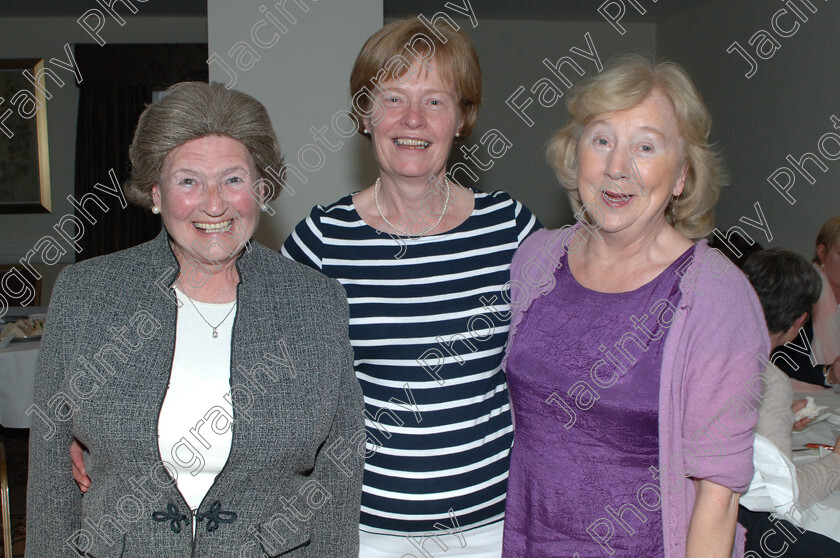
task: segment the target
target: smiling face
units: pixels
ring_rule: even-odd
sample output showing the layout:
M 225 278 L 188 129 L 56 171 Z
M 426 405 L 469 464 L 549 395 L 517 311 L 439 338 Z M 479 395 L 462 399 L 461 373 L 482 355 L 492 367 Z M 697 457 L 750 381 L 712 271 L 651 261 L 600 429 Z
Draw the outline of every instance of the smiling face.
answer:
M 597 116 L 584 128 L 578 147 L 578 190 L 583 204 L 595 210 L 589 213 L 600 216 L 595 220 L 601 221 L 601 232 L 608 234 L 619 234 L 631 240 L 655 233 L 668 225 L 665 219 L 665 211 L 672 197 L 680 194 L 683 189 L 687 167 L 683 161 L 681 141 L 675 112 L 671 103 L 661 92 L 654 90 L 643 102 L 633 108 Z
M 386 92 L 378 91 L 377 103 L 385 108 L 379 119 L 368 117 L 364 119 L 364 124 L 370 132 L 375 156 L 379 165 L 381 178 L 385 181 L 400 183 L 406 180 L 419 179 L 424 182 L 432 175 L 440 175 L 444 170 L 455 135 L 463 125 L 464 121 L 455 87 L 442 80 L 440 69 L 433 60 L 431 72 L 412 65 L 410 78 L 403 83 L 396 81 L 387 82 L 380 85 Z
M 182 269 L 193 260 L 211 272 L 232 265 L 256 229 L 259 219 L 259 206 L 251 191 L 252 184 L 259 179 L 259 173 L 249 152 L 242 143 L 225 136 L 206 136 L 185 143 L 171 151 L 164 160 L 159 183 L 152 188 L 153 201 L 158 207 L 171 240 L 172 247 Z

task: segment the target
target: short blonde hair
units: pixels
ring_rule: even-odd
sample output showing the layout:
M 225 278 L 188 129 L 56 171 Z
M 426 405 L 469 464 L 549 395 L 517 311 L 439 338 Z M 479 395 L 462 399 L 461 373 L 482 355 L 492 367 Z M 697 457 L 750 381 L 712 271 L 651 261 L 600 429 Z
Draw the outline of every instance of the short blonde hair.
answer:
M 569 197 L 576 212 L 582 207 L 577 182 L 578 144 L 586 125 L 601 114 L 629 109 L 639 105 L 655 90 L 664 94 L 673 105 L 681 138 L 683 162 L 688 166 L 683 192 L 666 213 L 666 218 L 679 232 L 692 239 L 699 239 L 709 234 L 714 229 L 714 207 L 727 180 L 720 155 L 709 142 L 712 118 L 698 91 L 684 69 L 674 62 L 653 63 L 640 55 L 626 55 L 616 59 L 601 73 L 574 86 L 567 101 L 571 120 L 551 138 L 547 151 L 547 157 L 562 185 L 567 189 Z
M 130 175 L 124 186 L 126 197 L 139 206 L 149 208 L 153 206 L 151 191 L 153 186 L 158 183 L 165 158 L 174 149 L 192 140 L 213 135 L 225 136 L 241 142 L 251 155 L 261 177 L 273 183 L 265 202 L 274 200 L 281 193 L 284 174 L 284 165 L 278 142 L 267 111 L 259 101 L 244 93 L 228 89 L 221 83 L 181 82 L 168 88 L 163 98 L 149 105 L 141 115 L 129 151 L 131 167 Z M 275 184 L 271 177 L 280 177 L 281 184 Z
M 829 250 L 840 244 L 840 215 L 829 220 L 823 224 L 818 233 L 815 244 L 817 247 L 821 245 L 825 246 Z M 816 263 L 820 263 L 816 252 L 812 261 Z
M 361 99 L 361 106 L 357 105 L 356 98 L 366 87 L 372 92 L 377 84 L 401 79 L 409 69 L 403 64 L 388 64 L 402 57 L 410 64 L 419 56 L 423 59 L 431 56 L 433 69 L 440 69 L 443 80 L 457 89 L 458 103 L 465 120 L 458 139 L 469 136 L 477 120 L 482 97 L 481 71 L 477 53 L 470 39 L 463 31 L 454 29 L 443 19 L 433 22 L 434 32 L 415 16 L 388 24 L 372 35 L 363 46 L 354 64 L 350 79 L 351 96 L 354 100 L 351 111 L 358 124 L 360 133 L 364 133 L 363 113 L 370 110 L 370 100 Z

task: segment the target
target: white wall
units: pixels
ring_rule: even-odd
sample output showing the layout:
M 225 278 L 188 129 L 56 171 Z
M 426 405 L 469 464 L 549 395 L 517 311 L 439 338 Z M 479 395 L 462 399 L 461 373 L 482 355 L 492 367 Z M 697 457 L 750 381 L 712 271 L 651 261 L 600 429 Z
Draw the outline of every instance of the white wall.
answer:
M 44 235 L 55 234 L 52 227 L 64 214 L 73 214 L 73 209 L 66 197 L 74 192 L 76 124 L 79 92 L 71 71 L 55 70 L 65 83 L 63 87 L 54 86 L 48 79 L 47 88 L 53 96 L 46 104 L 49 142 L 52 197 L 52 214 L 0 215 L 0 263 L 15 263 Z M 82 29 L 75 18 L 0 18 L 0 50 L 3 58 L 38 58 L 66 60 L 64 44 L 88 43 L 94 44 L 95 40 Z M 136 16 L 125 14 L 125 26 L 121 27 L 114 20 L 106 19 L 99 35 L 108 43 L 202 43 L 207 41 L 206 19 L 202 18 L 158 18 L 142 17 L 142 9 Z M 42 264 L 38 268 L 44 276 L 42 287 L 42 302 L 46 303 L 60 264 L 49 266 Z M 7 98 L 0 108 L 0 113 L 11 107 Z M 72 255 L 69 251 L 62 261 L 72 261 Z M 0 141 L 15 141 L 7 138 L 0 134 Z M 15 112 L 10 118 L 20 118 Z
M 837 71 L 837 56 L 840 51 L 840 4 L 832 2 L 811 2 L 818 12 L 814 15 L 804 8 L 804 2 L 793 2 L 809 19 L 800 23 L 793 15 L 781 14 L 778 23 L 784 29 L 799 23 L 799 30 L 790 38 L 782 38 L 772 30 L 771 17 L 787 5 L 780 2 L 755 2 L 718 0 L 659 25 L 657 43 L 661 53 L 685 65 L 695 78 L 711 110 L 715 123 L 713 134 L 726 156 L 733 182 L 724 192 L 717 208 L 718 227 L 723 230 L 738 224 L 755 240 L 766 246 L 779 246 L 794 249 L 809 258 L 813 255 L 815 236 L 822 223 L 840 212 L 840 161 L 829 161 L 819 154 L 817 142 L 824 133 L 839 133 L 829 118 L 834 114 L 840 117 L 837 95 L 840 90 L 840 76 Z M 807 151 L 820 157 L 829 169 L 824 173 L 810 162 L 806 167 L 816 180 L 813 186 L 797 171 L 793 171 L 796 181 L 790 193 L 796 201 L 792 206 L 766 179 L 781 166 L 793 167 L 785 160 L 788 153 L 798 159 Z M 782 46 L 770 59 L 761 60 L 747 41 L 761 28 L 771 34 Z M 725 52 L 737 40 L 759 63 L 754 77 L 745 78 L 750 66 L 740 55 Z M 760 206 L 773 238 L 770 242 L 763 232 L 740 221 L 742 216 L 757 222 L 756 203 Z M 830 142 L 827 147 L 836 153 L 840 145 Z
M 271 4 L 258 0 L 208 0 L 209 53 L 211 57 L 215 54 L 236 73 L 235 89 L 249 93 L 266 105 L 279 138 L 286 162 L 299 168 L 306 183 L 290 174 L 287 178 L 289 187 L 296 193 L 285 192 L 272 205 L 277 214 L 263 216 L 255 238 L 271 248 L 277 249 L 296 224 L 308 214 L 313 205 L 331 203 L 346 194 L 364 187 L 376 178 L 366 139 L 357 134 L 347 139 L 340 138 L 333 130 L 332 117 L 350 108 L 349 77 L 353 63 L 365 40 L 382 25 L 383 11 L 382 0 L 355 0 L 351 2 L 339 0 L 300 0 L 308 11 L 304 12 L 296 2 L 286 3 L 288 14 L 284 15 L 271 6 L 265 15 L 258 8 Z M 237 51 L 232 55 L 228 52 L 238 43 L 248 43 L 259 57 L 247 71 L 236 67 Z M 230 76 L 220 63 L 211 63 L 210 76 L 212 81 L 230 82 Z M 324 145 L 313 138 L 310 127 L 326 127 Z M 260 47 L 251 35 L 256 24 L 257 40 L 269 44 L 275 32 L 280 37 L 272 47 Z M 315 170 L 318 152 L 309 147 L 299 156 L 299 151 L 308 144 L 315 146 L 324 154 L 323 165 Z M 275 26 L 258 24 L 272 16 L 287 29 L 283 34 Z M 249 67 L 248 61 L 241 57 L 240 66 Z M 301 157 L 311 165 L 308 170 L 300 161 Z M 339 124 L 348 124 L 345 117 Z M 296 22 L 290 23 L 289 13 Z

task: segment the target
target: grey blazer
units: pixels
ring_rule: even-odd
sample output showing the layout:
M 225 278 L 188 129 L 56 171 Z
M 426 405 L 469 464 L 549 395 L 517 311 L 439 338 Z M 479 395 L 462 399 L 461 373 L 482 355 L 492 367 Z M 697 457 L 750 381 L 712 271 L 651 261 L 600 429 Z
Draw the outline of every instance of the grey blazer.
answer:
M 30 445 L 26 556 L 40 558 L 79 557 L 108 558 L 193 557 L 358 557 L 358 529 L 364 449 L 363 399 L 353 369 L 353 354 L 348 338 L 348 305 L 341 285 L 256 243 L 236 261 L 240 277 L 231 356 L 231 399 L 234 417 L 230 458 L 196 512 L 192 514 L 159 456 L 157 433 L 158 416 L 168 383 L 174 350 L 177 303 L 170 287 L 180 271 L 164 230 L 155 240 L 133 248 L 70 266 L 61 273 L 53 293 L 38 365 Z M 72 479 L 68 448 L 74 436 L 89 449 L 85 465 L 93 485 L 84 498 Z M 205 428 L 215 426 L 219 410 L 209 409 Z M 202 447 L 193 439 L 196 460 Z

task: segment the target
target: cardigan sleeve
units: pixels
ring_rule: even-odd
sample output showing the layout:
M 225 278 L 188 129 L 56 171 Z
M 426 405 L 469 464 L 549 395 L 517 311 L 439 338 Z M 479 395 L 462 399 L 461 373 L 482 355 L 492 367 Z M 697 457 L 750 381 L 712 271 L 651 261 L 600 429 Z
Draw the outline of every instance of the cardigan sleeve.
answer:
M 762 396 L 758 422 L 755 429 L 756 433 L 761 435 L 773 442 L 787 457 L 791 457 L 792 438 L 791 440 L 792 427 L 795 421 L 791 407 L 793 399 L 793 390 L 787 376 L 775 366 L 768 364 L 763 373 L 763 380 L 764 392 Z
M 784 373 L 773 365 L 769 365 L 765 371 L 765 392 L 762 399 L 759 420 L 756 431 L 770 440 L 791 460 L 791 431 L 795 421 L 791 406 L 793 399 L 793 391 L 788 378 Z M 832 452 L 827 455 L 810 463 L 796 466 L 797 485 L 799 489 L 798 508 L 807 509 L 840 489 L 840 455 Z
M 710 250 L 702 242 L 695 253 L 695 271 L 688 284 L 680 310 L 686 312 L 683 345 L 683 465 L 686 476 L 708 480 L 737 492 L 744 492 L 750 484 L 754 471 L 752 459 L 753 429 L 758 419 L 758 405 L 762 390 L 760 373 L 763 367 L 760 357 L 769 354 L 769 339 L 761 306 L 746 277 L 716 250 Z
M 840 455 L 832 452 L 814 461 L 796 466 L 797 485 L 799 489 L 798 509 L 806 509 L 821 501 L 831 494 L 836 494 L 840 489 Z M 786 402 L 787 420 L 784 424 L 779 424 L 782 435 L 786 438 L 786 442 L 777 442 L 775 438 L 768 436 L 785 454 L 788 458 L 792 459 L 791 444 L 791 432 L 794 421 L 794 417 L 790 407 L 793 396 L 789 381 L 785 378 L 788 384 L 789 395 Z M 783 377 L 783 373 L 777 371 L 779 375 Z
M 38 360 L 35 382 L 32 426 L 30 431 L 29 470 L 27 497 L 27 523 L 26 556 L 58 558 L 78 555 L 69 544 L 74 534 L 80 527 L 82 495 L 72 478 L 69 447 L 73 439 L 72 422 L 75 405 L 71 397 L 62 391 L 61 386 L 69 364 L 66 350 L 73 338 L 74 316 L 77 309 L 70 291 L 74 282 L 69 268 L 62 272 L 57 281 L 52 296 Z
M 826 498 L 830 494 L 836 494 L 840 489 L 840 455 L 833 452 L 815 461 L 796 468 L 797 484 L 799 488 L 799 509 L 806 509 Z
M 311 540 L 306 556 L 318 557 L 329 556 L 357 556 L 359 545 L 358 527 L 364 462 L 363 445 L 366 439 L 363 414 L 364 404 L 360 384 L 356 378 L 354 368 L 353 351 L 347 338 L 349 315 L 344 289 L 336 282 L 328 280 L 328 286 L 333 287 L 334 297 L 343 305 L 342 318 L 336 320 L 338 335 L 345 340 L 340 349 L 342 353 L 341 368 L 335 371 L 336 386 L 339 396 L 329 433 L 320 448 L 312 475 L 330 493 L 330 499 L 316 514 L 311 523 Z

